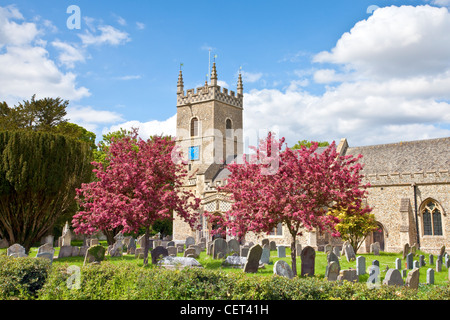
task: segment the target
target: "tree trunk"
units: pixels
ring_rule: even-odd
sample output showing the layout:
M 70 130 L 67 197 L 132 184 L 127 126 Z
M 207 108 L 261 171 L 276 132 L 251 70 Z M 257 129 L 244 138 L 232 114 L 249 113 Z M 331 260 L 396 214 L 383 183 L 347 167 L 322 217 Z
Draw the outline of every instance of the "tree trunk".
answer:
M 295 234 L 292 238 L 291 247 L 291 257 L 292 269 L 294 276 L 297 276 L 296 256 L 296 239 Z
M 147 266 L 148 264 L 148 260 L 149 242 L 149 227 L 146 227 L 146 230 L 144 238 L 144 266 Z

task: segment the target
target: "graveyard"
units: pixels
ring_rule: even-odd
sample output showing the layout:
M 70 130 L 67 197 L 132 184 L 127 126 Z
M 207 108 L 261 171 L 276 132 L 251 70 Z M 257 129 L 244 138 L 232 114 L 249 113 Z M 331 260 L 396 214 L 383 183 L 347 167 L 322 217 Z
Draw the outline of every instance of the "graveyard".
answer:
M 449 299 L 450 258 L 443 246 L 441 255 L 433 256 L 405 245 L 405 252 L 391 253 L 375 250 L 371 253 L 355 254 L 341 248 L 326 246 L 319 251 L 307 246 L 298 245 L 297 250 L 302 253 L 297 257 L 298 276 L 294 277 L 291 266 L 291 251 L 288 246 L 276 245 L 265 240 L 260 244 L 241 245 L 235 240 L 217 239 L 213 242 L 195 242 L 192 238 L 183 243 L 150 239 L 149 264 L 144 266 L 142 241 L 120 235 L 113 246 L 108 246 L 106 241 L 92 240 L 90 246 L 85 246 L 85 241 L 74 240 L 61 246 L 44 245 L 31 248 L 26 255 L 18 244 L 0 250 L 0 258 L 5 262 L 23 264 L 24 259 L 49 263 L 48 278 L 38 280 L 46 283 L 41 296 L 37 292 L 32 298 L 47 299 L 65 299 L 67 294 L 72 299 L 106 299 L 102 295 L 87 298 L 82 292 L 105 281 L 114 281 L 116 293 L 122 296 L 127 290 L 117 283 L 125 280 L 127 289 L 140 283 L 140 288 L 163 281 L 166 285 L 171 281 L 176 281 L 167 290 L 188 290 L 188 296 L 183 295 L 180 299 L 196 299 L 197 290 L 209 288 L 205 296 L 212 294 L 211 299 L 228 299 L 210 292 L 221 292 L 224 281 L 236 281 L 245 286 L 257 283 L 265 283 L 243 292 L 238 290 L 240 299 L 255 299 L 252 289 L 256 295 L 264 286 L 263 295 L 258 294 L 256 299 L 270 297 L 275 293 L 276 300 L 293 291 L 298 293 L 291 299 L 317 299 L 305 294 L 313 290 L 322 299 L 323 292 L 338 290 L 339 294 L 346 293 L 341 299 L 360 299 L 361 293 L 364 298 L 389 299 Z M 170 292 L 161 292 L 165 286 L 160 283 L 160 289 L 146 289 L 152 294 L 146 298 L 135 290 L 136 297 L 125 296 L 131 299 L 163 299 Z M 52 286 L 66 287 L 63 295 L 57 296 Z M 18 298 L 16 294 L 11 295 L 0 289 L 3 299 Z M 0 278 L 4 279 L 8 271 L 0 271 Z M 180 277 L 187 278 L 186 283 L 179 282 Z M 169 299 L 176 299 L 177 295 L 172 292 Z M 115 299 L 114 295 L 108 295 L 107 299 Z M 110 274 L 107 280 L 100 278 L 106 275 Z M 379 267 L 372 273 L 374 264 Z M 303 285 L 309 288 L 304 292 Z M 329 298 L 333 300 L 334 292 Z

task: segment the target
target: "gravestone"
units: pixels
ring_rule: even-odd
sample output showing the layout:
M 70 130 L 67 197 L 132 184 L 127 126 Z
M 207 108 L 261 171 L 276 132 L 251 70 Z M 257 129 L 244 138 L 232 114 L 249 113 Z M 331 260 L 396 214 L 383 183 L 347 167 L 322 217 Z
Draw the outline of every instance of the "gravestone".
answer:
M 243 271 L 247 273 L 256 273 L 258 269 L 263 249 L 260 245 L 256 244 L 256 245 L 252 246 L 249 250 L 247 258 L 247 261 L 244 266 L 244 270 Z
M 37 254 L 42 253 L 51 253 L 53 255 L 55 251 L 52 244 L 50 243 L 45 243 L 45 244 L 39 247 L 37 253 Z
M 249 249 L 249 247 L 247 246 L 243 246 L 241 247 L 240 256 L 243 257 L 247 257 Z
M 434 284 L 434 270 L 431 268 L 430 267 L 427 271 L 426 278 L 426 283 L 431 285 Z
M 443 245 L 440 249 L 440 254 L 438 255 L 443 256 L 444 255 L 446 247 L 445 249 L 445 245 Z
M 197 259 L 199 255 L 197 253 L 196 249 L 191 247 L 189 248 L 184 251 L 184 255 L 182 256 L 187 257 L 191 257 Z
M 383 284 L 388 285 L 403 286 L 403 280 L 400 271 L 397 269 L 389 269 L 386 274 L 384 281 L 383 279 Z
M 352 246 L 349 244 L 347 244 L 345 248 L 345 255 L 348 262 L 356 260 L 356 256 Z
M 429 264 L 432 265 L 434 264 L 434 257 L 431 253 L 429 256 Z
M 440 255 L 436 261 L 436 272 L 441 272 L 442 270 L 442 260 Z
M 175 247 L 175 242 L 174 241 L 170 241 L 168 242 L 167 243 L 166 248 L 169 247 Z
M 234 267 L 243 268 L 247 260 L 247 257 L 237 256 L 231 255 L 233 256 L 227 256 L 223 263 L 222 261 L 222 266 L 229 266 Z
M 332 252 L 333 246 L 332 248 L 331 244 L 327 244 L 324 246 L 324 250 L 325 254 L 328 254 L 328 252 Z
M 50 252 L 41 252 L 36 254 L 36 258 L 41 258 L 48 259 L 52 265 L 54 254 Z
M 171 256 L 176 257 L 177 255 L 177 248 L 174 246 L 169 246 L 165 249 L 167 249 L 169 256 Z
M 277 250 L 277 246 L 275 241 L 270 241 L 269 246 L 270 251 L 275 251 Z
M 419 261 L 415 260 L 413 262 L 413 268 L 420 268 L 420 264 Z
M 62 231 L 62 235 L 60 238 L 60 247 L 67 246 L 71 246 L 72 234 L 69 227 L 68 222 L 67 221 Z
M 380 246 L 378 242 L 375 242 L 370 245 L 370 252 L 374 254 L 375 255 L 379 255 L 380 253 Z
M 410 253 L 414 254 L 413 255 L 413 257 L 416 253 L 417 245 L 415 244 L 411 246 L 410 249 Z
M 333 247 L 333 252 L 339 259 L 340 255 L 340 251 L 338 247 Z
M 221 253 L 223 258 L 224 257 L 225 257 L 227 253 L 228 246 L 225 240 L 221 238 L 218 238 L 214 240 L 212 250 L 212 254 L 214 259 L 219 259 L 219 253 Z
M 7 256 L 21 257 L 25 257 L 27 256 L 25 250 L 25 248 L 19 244 L 13 244 L 12 246 L 8 247 L 7 252 Z
M 178 243 L 177 245 L 176 243 L 177 253 L 183 253 L 184 251 L 184 244 L 182 243 Z
M 195 239 L 192 237 L 187 237 L 185 241 L 185 244 L 186 248 L 189 248 L 190 245 L 194 245 L 195 243 Z
M 270 247 L 269 245 L 265 245 L 263 248 L 262 254 L 260 259 L 262 263 L 269 264 L 270 260 Z
M 341 270 L 337 278 L 337 281 L 341 281 L 346 280 L 350 282 L 358 282 L 358 278 L 359 279 L 355 269 L 351 269 L 351 268 L 349 269 Z
M 59 251 L 58 258 L 58 259 L 62 258 L 71 257 L 73 253 L 73 247 L 71 246 L 62 246 Z
M 135 253 L 136 248 L 137 248 L 135 239 L 132 236 L 129 240 L 127 247 L 127 254 L 134 255 Z
M 396 258 L 395 263 L 395 267 L 397 270 L 401 270 L 402 269 L 401 260 L 400 258 Z
M 408 243 L 406 243 L 403 247 L 403 259 L 406 259 L 407 256 L 410 252 L 410 247 Z
M 340 256 L 344 256 L 345 254 L 345 249 L 348 244 L 349 246 L 349 241 L 345 241 L 342 246 Z
M 197 252 L 196 253 L 197 258 L 200 254 L 202 250 L 201 249 L 199 245 L 192 245 L 187 249 L 193 249 Z
M 364 275 L 366 272 L 366 258 L 363 256 L 358 256 L 356 259 L 356 267 L 357 275 Z
M 135 253 L 135 259 L 143 259 L 144 257 L 145 248 L 141 247 L 140 248 L 136 248 Z
M 301 258 L 301 276 L 306 276 L 304 275 L 310 276 L 314 276 L 315 272 L 315 251 L 312 247 L 308 246 L 306 246 L 302 251 L 300 256 Z
M 414 269 L 413 268 L 413 255 L 412 253 L 408 253 L 406 257 L 406 266 L 408 270 Z
M 291 279 L 294 277 L 293 271 L 292 270 L 288 263 L 282 260 L 279 260 L 275 262 L 273 269 L 274 274 L 285 277 Z
M 340 272 L 340 268 L 339 264 L 335 261 L 332 261 L 328 264 L 326 272 L 326 277 L 328 281 L 336 281 L 338 277 Z
M 104 260 L 106 251 L 104 247 L 100 245 L 90 246 L 86 251 L 85 259 L 84 261 L 84 265 L 88 264 L 89 263 L 95 263 L 93 262 L 99 263 Z
M 179 269 L 188 267 L 189 268 L 194 267 L 199 268 L 203 268 L 203 267 L 196 259 L 189 257 L 175 257 L 167 256 L 158 261 L 158 265 L 167 268 Z
M 425 260 L 425 259 L 424 255 L 420 255 L 419 258 L 419 266 L 422 267 L 426 265 Z
M 420 273 L 419 269 L 413 269 L 413 270 L 409 272 L 405 281 L 405 286 L 406 286 L 412 289 L 418 289 L 419 285 L 419 279 Z
M 331 262 L 335 262 L 337 264 L 338 268 L 338 269 L 337 273 L 336 278 L 339 273 L 340 269 L 340 267 L 339 258 L 331 251 L 330 250 L 327 256 L 327 264 L 325 272 L 326 274 L 327 275 L 329 271 L 328 269 L 331 263 Z
M 280 258 L 285 258 L 286 256 L 286 247 L 282 245 L 278 246 L 277 247 L 277 257 Z
M 263 246 L 266 245 L 266 244 L 270 246 L 270 242 L 269 239 L 265 238 L 266 239 L 262 239 L 261 243 L 261 247 L 265 247 Z
M 379 268 L 380 264 L 379 261 L 375 259 L 375 260 L 372 261 L 372 265 L 374 266 L 378 266 Z
M 161 246 L 157 246 L 156 248 L 151 251 L 152 263 L 153 264 L 157 264 L 157 263 L 160 259 L 168 256 L 169 255 L 167 249 Z
M 300 243 L 296 243 L 296 256 L 299 256 L 301 254 L 302 250 L 302 245 Z
M 235 239 L 230 239 L 227 243 L 227 253 L 231 253 L 229 254 L 236 253 L 240 254 L 240 246 L 239 242 Z
M 96 238 L 92 239 L 89 241 L 89 246 L 92 246 L 99 245 L 99 240 Z

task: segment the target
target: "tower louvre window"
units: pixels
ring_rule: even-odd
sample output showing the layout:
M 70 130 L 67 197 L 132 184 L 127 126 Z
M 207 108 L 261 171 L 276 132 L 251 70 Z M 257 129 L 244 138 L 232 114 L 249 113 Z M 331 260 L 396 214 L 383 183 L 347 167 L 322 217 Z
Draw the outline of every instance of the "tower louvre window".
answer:
M 230 119 L 227 119 L 226 122 L 226 137 L 228 138 L 232 136 L 232 123 Z
M 197 118 L 193 118 L 191 121 L 191 137 L 198 136 L 199 134 L 199 125 L 198 120 Z

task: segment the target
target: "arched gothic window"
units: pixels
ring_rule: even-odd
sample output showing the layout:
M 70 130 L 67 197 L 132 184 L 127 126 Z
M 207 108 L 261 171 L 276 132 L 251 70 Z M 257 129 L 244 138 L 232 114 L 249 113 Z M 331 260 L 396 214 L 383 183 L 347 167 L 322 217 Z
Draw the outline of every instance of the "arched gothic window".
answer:
M 435 201 L 430 199 L 426 201 L 422 207 L 421 213 L 422 217 L 423 229 L 423 235 L 443 236 L 442 225 L 442 212 L 439 205 Z
M 198 119 L 196 118 L 192 118 L 191 123 L 191 137 L 198 136 L 199 134 L 199 126 Z
M 232 136 L 232 123 L 230 119 L 227 119 L 226 122 L 226 137 L 228 138 Z

